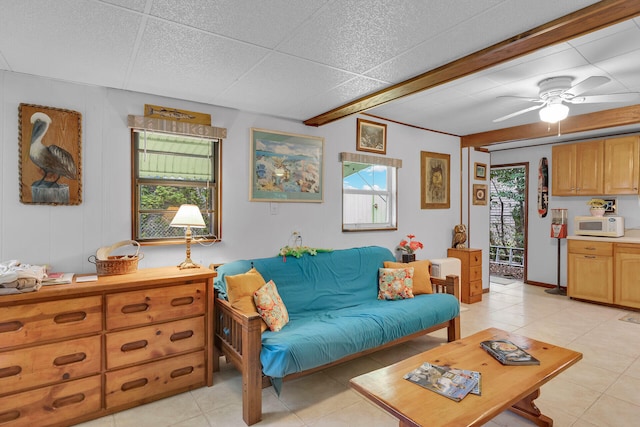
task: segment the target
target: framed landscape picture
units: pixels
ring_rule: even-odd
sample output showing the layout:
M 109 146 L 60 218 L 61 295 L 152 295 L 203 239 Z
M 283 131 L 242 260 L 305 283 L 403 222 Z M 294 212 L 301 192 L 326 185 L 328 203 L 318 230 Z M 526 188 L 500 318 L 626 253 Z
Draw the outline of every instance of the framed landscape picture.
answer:
M 421 209 L 448 209 L 450 206 L 450 154 L 445 154 L 421 151 Z
M 356 150 L 381 154 L 386 154 L 386 124 L 378 123 L 362 119 L 357 119 L 357 133 Z
M 477 161 L 474 165 L 475 175 L 475 179 L 482 180 L 486 180 L 487 178 L 487 165 L 482 163 L 477 163 Z
M 324 138 L 252 128 L 250 140 L 250 201 L 287 202 L 323 202 L 323 176 Z

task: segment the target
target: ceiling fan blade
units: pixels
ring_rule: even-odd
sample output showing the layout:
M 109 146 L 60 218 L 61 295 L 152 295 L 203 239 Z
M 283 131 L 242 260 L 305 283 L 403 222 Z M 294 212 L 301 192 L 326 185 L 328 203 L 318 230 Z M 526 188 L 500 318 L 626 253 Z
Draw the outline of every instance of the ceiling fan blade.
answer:
M 543 104 L 533 106 L 525 109 L 521 110 L 515 112 L 499 118 L 493 120 L 494 123 L 500 122 L 508 119 L 525 113 L 531 111 L 542 108 L 545 104 L 546 103 L 541 103 Z
M 573 86 L 564 92 L 564 94 L 576 96 L 600 86 L 609 82 L 611 80 L 607 77 L 601 76 L 591 76 Z
M 567 101 L 574 104 L 593 103 L 607 103 L 616 102 L 620 103 L 629 102 L 633 102 L 640 99 L 640 93 L 634 92 L 630 92 L 628 93 L 615 94 L 601 95 L 596 95 L 576 97 L 566 100 Z

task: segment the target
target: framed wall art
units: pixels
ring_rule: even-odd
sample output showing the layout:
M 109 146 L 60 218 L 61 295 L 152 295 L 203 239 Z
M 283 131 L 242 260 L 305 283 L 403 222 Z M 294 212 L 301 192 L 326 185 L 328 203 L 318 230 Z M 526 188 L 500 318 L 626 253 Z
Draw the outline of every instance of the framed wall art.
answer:
M 473 205 L 487 205 L 487 184 L 473 184 Z
M 356 150 L 381 154 L 386 154 L 386 124 L 378 123 L 358 118 L 357 121 L 357 133 Z
M 81 134 L 81 113 L 74 111 L 28 104 L 19 104 L 19 174 L 20 202 L 27 204 L 78 205 L 82 202 Z
M 294 134 L 252 128 L 250 140 L 250 201 L 289 202 L 323 202 L 323 172 L 324 138 L 318 137 Z
M 450 154 L 445 154 L 421 151 L 421 209 L 448 209 L 450 206 Z
M 474 165 L 475 177 L 475 179 L 482 180 L 486 180 L 487 178 L 487 165 L 482 163 L 477 163 L 477 161 Z

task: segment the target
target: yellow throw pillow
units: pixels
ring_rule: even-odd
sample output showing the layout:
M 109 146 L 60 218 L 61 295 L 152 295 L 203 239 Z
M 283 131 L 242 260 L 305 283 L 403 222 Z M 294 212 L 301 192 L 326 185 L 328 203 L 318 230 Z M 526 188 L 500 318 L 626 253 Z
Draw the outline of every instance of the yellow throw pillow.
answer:
M 259 314 L 255 304 L 253 296 L 254 292 L 264 286 L 266 282 L 260 273 L 254 267 L 246 273 L 230 276 L 226 276 L 228 300 L 232 307 L 248 315 Z M 261 324 L 261 332 L 267 331 L 268 326 L 262 319 Z
M 429 294 L 433 293 L 432 284 L 430 278 L 429 268 L 432 263 L 428 260 L 413 261 L 415 262 L 405 263 L 385 261 L 383 266 L 386 268 L 399 268 L 414 267 L 413 286 L 412 290 L 414 295 L 425 294 Z

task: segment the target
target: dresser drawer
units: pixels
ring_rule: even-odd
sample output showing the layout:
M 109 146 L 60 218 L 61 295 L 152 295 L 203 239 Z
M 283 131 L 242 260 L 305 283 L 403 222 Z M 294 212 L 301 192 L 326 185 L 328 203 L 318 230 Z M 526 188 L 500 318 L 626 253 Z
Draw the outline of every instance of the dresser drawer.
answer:
M 148 361 L 156 358 L 203 348 L 205 344 L 205 323 L 204 316 L 199 317 L 127 330 L 106 334 L 107 370 L 133 363 Z
M 184 390 L 205 385 L 205 355 L 203 351 L 193 353 L 106 373 L 106 408 L 111 409 L 137 401 L 173 391 Z
M 469 268 L 469 281 L 481 280 L 482 278 L 482 266 L 475 266 Z
M 15 346 L 39 342 L 44 342 L 56 339 L 65 338 L 101 331 L 102 327 L 102 300 L 100 296 L 94 296 L 22 305 L 10 307 L 5 307 L 0 310 L 0 350 Z
M 482 264 L 482 253 L 479 249 L 478 251 L 475 251 L 469 252 L 469 264 L 471 267 L 476 266 L 481 266 Z
M 95 336 L 18 350 L 0 353 L 0 394 L 10 393 L 28 388 L 76 378 L 101 372 L 101 336 Z
M 111 330 L 126 327 L 170 320 L 178 318 L 204 314 L 206 302 L 206 284 L 198 283 L 112 294 L 106 296 L 106 321 L 107 329 Z
M 474 280 L 476 281 L 471 281 L 469 284 L 469 291 L 471 296 L 481 295 L 483 292 L 482 285 L 482 281 L 480 280 Z
M 576 240 L 570 239 L 568 242 L 568 252 L 572 253 L 589 255 L 612 256 L 613 254 L 613 243 L 609 242 L 600 242 L 580 240 Z
M 0 403 L 0 427 L 41 427 L 53 425 L 72 425 L 71 420 L 92 413 L 96 413 L 101 410 L 101 378 L 99 374 L 91 377 L 33 390 L 1 398 Z

